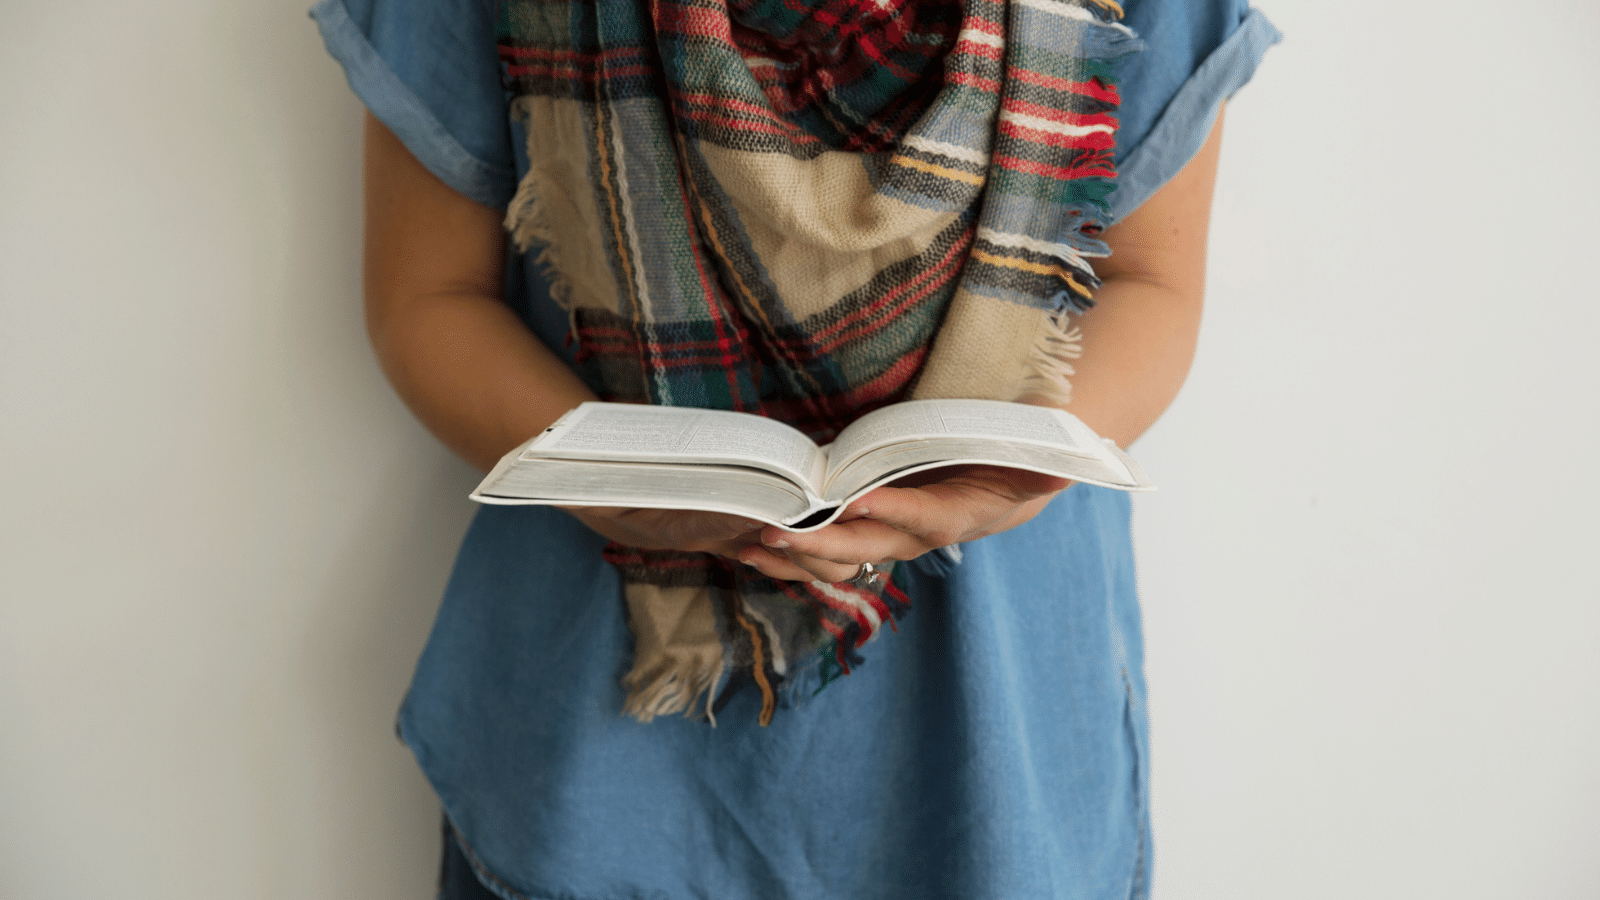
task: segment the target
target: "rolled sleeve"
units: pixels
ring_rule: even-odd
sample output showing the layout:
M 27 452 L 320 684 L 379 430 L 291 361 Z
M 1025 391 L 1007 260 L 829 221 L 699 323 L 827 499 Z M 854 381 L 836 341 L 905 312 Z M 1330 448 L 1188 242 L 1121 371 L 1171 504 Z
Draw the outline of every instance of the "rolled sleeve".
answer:
M 372 0 L 321 0 L 309 13 L 318 25 L 329 53 L 342 65 L 353 92 L 431 172 L 468 199 L 493 208 L 505 208 L 516 187 L 515 163 L 495 47 L 493 3 L 482 0 L 433 0 L 427 3 Z
M 1126 64 L 1119 79 L 1124 89 L 1117 148 L 1118 186 L 1111 199 L 1113 221 L 1123 219 L 1169 181 L 1193 158 L 1205 141 L 1223 103 L 1252 78 L 1267 49 L 1281 40 L 1281 34 L 1263 14 L 1233 0 L 1216 3 L 1192 3 L 1185 0 L 1149 0 L 1129 5 L 1127 21 L 1149 47 Z

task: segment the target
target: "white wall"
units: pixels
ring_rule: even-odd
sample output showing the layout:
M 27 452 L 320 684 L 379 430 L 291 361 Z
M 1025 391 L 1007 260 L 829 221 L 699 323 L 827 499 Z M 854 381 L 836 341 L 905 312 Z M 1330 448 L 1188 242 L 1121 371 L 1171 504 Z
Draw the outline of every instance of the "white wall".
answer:
M 1136 506 L 1153 694 L 1158 888 L 1169 898 L 1600 898 L 1600 545 L 1596 355 L 1600 185 L 1600 5 L 1584 0 L 1515 6 L 1479 2 L 1390 4 L 1260 0 L 1288 37 L 1229 111 L 1215 223 L 1207 315 L 1198 363 L 1177 405 L 1136 451 L 1163 489 Z
M 437 850 L 437 806 L 390 727 L 467 516 L 472 478 L 409 419 L 373 367 L 359 323 L 359 108 L 324 52 L 300 1 L 159 0 L 136 4 L 0 4 L 0 429 L 0 555 L 0 899 L 429 898 Z
M 1266 9 L 1289 36 L 1229 113 L 1203 352 L 1180 403 L 1136 451 L 1164 488 L 1137 505 L 1153 686 L 1159 896 L 1227 899 L 1600 897 L 1600 578 L 1592 562 L 1597 541 L 1595 290 L 1600 11 L 1590 0 L 1548 0 L 1521 9 L 1483 3 L 1401 5 L 1272 0 Z M 154 0 L 141 4 L 0 4 L 0 671 L 0 898 L 430 898 L 436 808 L 389 727 L 467 516 L 471 475 L 412 424 L 369 363 L 357 314 L 358 110 L 297 1 Z

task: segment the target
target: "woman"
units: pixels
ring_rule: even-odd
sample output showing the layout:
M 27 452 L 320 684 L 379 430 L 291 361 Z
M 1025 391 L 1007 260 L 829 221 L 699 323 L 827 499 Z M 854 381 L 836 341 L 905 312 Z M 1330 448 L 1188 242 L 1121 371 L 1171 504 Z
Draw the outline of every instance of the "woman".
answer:
M 368 110 L 366 288 L 369 333 L 386 374 L 421 421 L 462 457 L 483 469 L 580 402 L 595 398 L 731 406 L 785 418 L 824 441 L 855 414 L 907 396 L 984 396 L 1063 404 L 1101 434 L 1127 447 L 1166 409 L 1187 371 L 1197 332 L 1223 100 L 1247 80 L 1275 31 L 1241 5 L 1152 0 L 1120 10 L 1106 2 L 736 4 L 730 20 L 718 4 L 432 1 L 418 4 L 325 1 L 312 13 Z M 710 512 L 485 508 L 470 530 L 399 725 L 445 806 L 448 827 L 442 896 L 558 897 L 1145 897 L 1150 866 L 1142 660 L 1125 495 L 1012 470 L 965 467 L 871 493 L 839 523 L 803 536 Z M 887 314 L 888 300 L 921 278 L 933 285 Z M 857 653 L 884 620 L 906 608 L 895 632 Z M 866 89 L 888 81 L 869 114 L 852 118 Z M 842 214 L 815 200 L 846 183 Z

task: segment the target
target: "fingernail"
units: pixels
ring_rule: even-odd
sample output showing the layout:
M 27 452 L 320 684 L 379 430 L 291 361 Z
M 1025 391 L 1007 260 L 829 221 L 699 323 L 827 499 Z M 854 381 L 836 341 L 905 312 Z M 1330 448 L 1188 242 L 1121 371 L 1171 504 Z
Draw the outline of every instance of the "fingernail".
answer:
M 860 516 L 868 516 L 870 511 L 864 506 L 857 505 L 849 508 L 849 513 Z
M 779 549 L 785 549 L 791 546 L 789 542 L 781 538 L 780 538 L 765 542 L 766 546 L 767 546 Z
M 742 523 L 743 527 L 746 531 L 751 531 L 758 530 L 764 527 L 764 523 L 751 520 L 747 520 Z

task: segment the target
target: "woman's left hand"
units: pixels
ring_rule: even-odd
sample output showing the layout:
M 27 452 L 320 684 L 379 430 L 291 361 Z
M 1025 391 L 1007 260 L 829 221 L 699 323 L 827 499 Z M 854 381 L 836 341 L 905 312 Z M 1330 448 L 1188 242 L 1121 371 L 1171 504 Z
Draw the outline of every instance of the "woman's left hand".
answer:
M 739 560 L 778 580 L 844 582 L 859 574 L 862 564 L 914 559 L 934 549 L 995 534 L 1027 522 L 1041 511 L 1053 496 L 1073 484 L 1070 480 L 1009 468 L 976 465 L 944 468 L 923 474 L 915 485 L 883 487 L 856 500 L 838 521 L 814 532 L 794 533 L 770 525 L 761 532 L 761 545 L 751 545 L 738 552 Z

